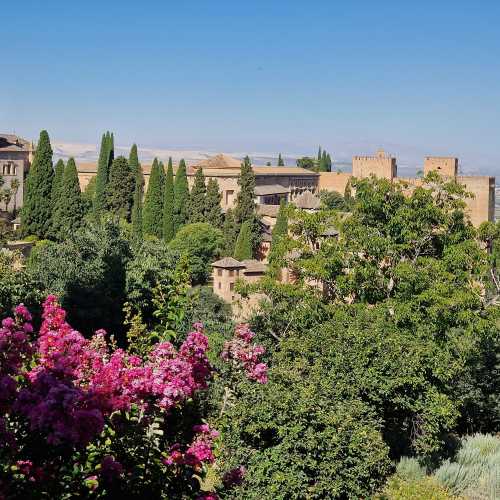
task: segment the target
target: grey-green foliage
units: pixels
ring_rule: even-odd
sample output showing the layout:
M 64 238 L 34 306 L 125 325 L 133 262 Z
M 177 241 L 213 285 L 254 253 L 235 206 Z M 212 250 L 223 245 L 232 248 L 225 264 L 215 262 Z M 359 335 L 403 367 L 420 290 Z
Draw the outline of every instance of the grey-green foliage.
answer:
M 435 471 L 434 477 L 454 494 L 464 496 L 468 498 L 482 498 L 492 500 L 500 498 L 500 438 L 492 435 L 475 434 L 462 439 L 460 448 L 452 460 L 448 459 Z
M 398 463 L 396 467 L 396 473 L 398 477 L 404 480 L 408 481 L 412 481 L 421 479 L 426 476 L 426 468 L 419 463 L 418 459 L 409 457 L 402 457 Z

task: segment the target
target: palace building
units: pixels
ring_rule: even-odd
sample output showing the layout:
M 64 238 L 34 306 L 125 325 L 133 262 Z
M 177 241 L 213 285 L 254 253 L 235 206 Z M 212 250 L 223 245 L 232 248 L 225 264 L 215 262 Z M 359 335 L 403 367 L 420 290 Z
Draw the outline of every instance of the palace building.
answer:
M 2 188 L 12 189 L 12 196 L 6 208 L 8 212 L 13 212 L 22 206 L 24 189 L 24 180 L 29 170 L 32 161 L 33 151 L 33 146 L 30 142 L 12 134 L 0 134 L 0 174 L 4 182 Z M 2 209 L 5 208 L 2 202 Z

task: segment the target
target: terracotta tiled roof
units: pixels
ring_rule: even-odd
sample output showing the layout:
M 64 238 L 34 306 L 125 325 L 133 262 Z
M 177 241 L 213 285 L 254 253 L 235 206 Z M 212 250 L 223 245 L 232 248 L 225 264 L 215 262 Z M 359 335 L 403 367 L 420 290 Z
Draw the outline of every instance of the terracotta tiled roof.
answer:
M 244 273 L 265 273 L 267 269 L 267 265 L 263 262 L 253 259 L 249 260 L 243 260 L 242 263 L 244 264 L 245 268 Z
M 13 134 L 0 134 L 0 151 L 12 151 L 14 152 L 19 151 L 28 151 L 32 148 L 30 142 L 17 136 Z
M 285 194 L 290 192 L 291 191 L 287 188 L 283 186 L 275 184 L 271 185 L 264 185 L 256 186 L 254 191 L 255 195 L 259 196 L 277 194 Z
M 277 216 L 279 209 L 279 205 L 271 205 L 257 204 L 256 206 L 256 210 L 259 215 L 267 216 L 272 217 L 277 217 Z
M 297 208 L 306 209 L 318 209 L 321 204 L 319 197 L 315 195 L 309 191 L 305 191 L 305 192 L 296 197 L 293 202 Z
M 205 160 L 199 162 L 192 167 L 198 167 L 214 169 L 240 169 L 242 161 L 222 153 L 214 156 Z
M 232 257 L 224 257 L 224 258 L 217 261 L 213 263 L 212 264 L 213 267 L 232 268 L 242 268 L 246 265 Z

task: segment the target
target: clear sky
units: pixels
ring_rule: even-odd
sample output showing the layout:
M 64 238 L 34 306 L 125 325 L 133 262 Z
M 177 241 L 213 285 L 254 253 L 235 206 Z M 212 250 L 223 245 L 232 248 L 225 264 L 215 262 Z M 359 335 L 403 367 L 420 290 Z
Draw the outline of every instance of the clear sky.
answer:
M 135 141 L 144 147 L 205 148 L 212 150 L 305 153 L 314 152 L 321 143 L 336 157 L 353 150 L 363 153 L 379 146 L 409 158 L 423 154 L 454 154 L 500 175 L 500 0 L 336 1 L 209 0 L 201 1 L 80 1 L 22 1 L 2 16 L 2 60 L 0 74 L 0 129 L 33 138 L 45 127 L 56 141 L 95 143 L 104 129 L 113 130 L 120 145 Z

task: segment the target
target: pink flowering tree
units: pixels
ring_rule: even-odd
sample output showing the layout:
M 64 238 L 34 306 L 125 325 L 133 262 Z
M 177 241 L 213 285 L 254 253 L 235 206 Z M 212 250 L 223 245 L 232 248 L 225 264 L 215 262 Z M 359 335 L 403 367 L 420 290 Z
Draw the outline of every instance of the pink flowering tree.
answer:
M 159 343 L 143 358 L 109 346 L 105 332 L 100 330 L 90 339 L 86 339 L 66 322 L 65 313 L 54 296 L 49 296 L 43 306 L 43 320 L 38 335 L 34 333 L 29 312 L 22 304 L 16 308 L 13 317 L 4 319 L 0 331 L 0 497 L 69 498 L 73 496 L 112 496 L 186 498 L 217 498 L 215 493 L 202 491 L 203 479 L 209 466 L 215 459 L 213 448 L 219 434 L 202 420 L 195 403 L 198 394 L 206 389 L 213 371 L 207 357 L 208 341 L 201 324 L 197 323 L 177 350 L 168 342 Z M 241 365 L 251 379 L 263 381 L 265 370 L 255 364 L 249 351 L 243 358 L 239 349 L 228 346 L 227 360 Z

